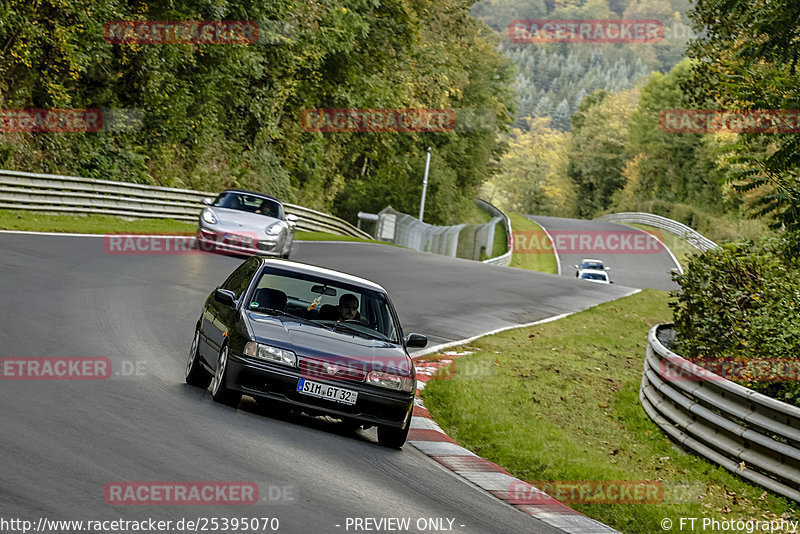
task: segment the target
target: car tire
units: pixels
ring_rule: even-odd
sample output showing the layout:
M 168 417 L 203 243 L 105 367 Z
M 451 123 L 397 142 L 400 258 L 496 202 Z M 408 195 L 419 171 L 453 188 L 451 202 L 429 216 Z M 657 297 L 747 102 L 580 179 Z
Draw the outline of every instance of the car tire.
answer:
M 196 329 L 193 340 L 192 345 L 190 349 L 185 372 L 185 380 L 187 384 L 204 389 L 207 389 L 212 379 L 211 374 L 201 365 L 199 355 L 199 350 L 200 334 L 199 329 Z
M 229 352 L 229 348 L 226 343 L 220 351 L 215 374 L 211 381 L 212 397 L 215 402 L 234 407 L 238 405 L 242 397 L 242 393 L 229 390 L 226 385 L 227 379 L 227 367 Z
M 377 431 L 378 443 L 386 447 L 398 449 L 402 448 L 407 438 L 410 429 L 412 414 L 413 410 L 409 412 L 403 429 L 392 427 L 379 426 Z

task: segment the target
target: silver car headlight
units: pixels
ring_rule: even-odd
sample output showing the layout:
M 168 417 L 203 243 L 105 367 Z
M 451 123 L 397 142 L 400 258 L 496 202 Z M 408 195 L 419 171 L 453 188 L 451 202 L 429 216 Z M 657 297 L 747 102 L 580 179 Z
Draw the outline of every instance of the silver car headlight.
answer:
M 370 371 L 365 380 L 366 383 L 386 388 L 410 393 L 414 391 L 415 383 L 415 379 L 411 377 L 397 375 L 392 373 L 388 373 L 379 371 Z
M 213 224 L 217 224 L 218 220 L 212 210 L 208 209 L 205 209 L 202 213 L 202 218 L 206 223 Z
M 283 229 L 283 224 L 279 222 L 270 225 L 270 226 L 266 227 L 266 234 L 272 236 L 276 236 L 280 234 Z
M 287 350 L 254 342 L 249 342 L 245 345 L 244 352 L 245 355 L 293 367 L 297 367 L 297 359 L 296 354 L 292 351 Z

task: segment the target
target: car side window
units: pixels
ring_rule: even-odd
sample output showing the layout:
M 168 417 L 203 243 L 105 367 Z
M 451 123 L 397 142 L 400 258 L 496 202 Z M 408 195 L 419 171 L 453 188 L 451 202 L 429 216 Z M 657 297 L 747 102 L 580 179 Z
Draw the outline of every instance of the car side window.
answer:
M 237 300 L 241 297 L 242 293 L 246 290 L 258 266 L 258 262 L 257 258 L 250 258 L 237 268 L 220 287 L 233 292 Z

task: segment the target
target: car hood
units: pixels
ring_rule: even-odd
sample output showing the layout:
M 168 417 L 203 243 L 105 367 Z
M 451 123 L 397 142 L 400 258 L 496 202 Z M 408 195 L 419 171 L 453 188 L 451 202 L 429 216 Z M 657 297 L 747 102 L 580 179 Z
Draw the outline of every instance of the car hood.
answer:
M 271 316 L 247 310 L 246 315 L 257 342 L 263 343 L 294 351 L 299 356 L 369 370 L 390 370 L 402 375 L 413 376 L 413 368 L 410 358 L 402 346 L 392 343 L 310 325 L 290 317 Z
M 210 207 L 218 219 L 219 223 L 226 225 L 236 225 L 253 230 L 262 231 L 268 226 L 282 220 L 276 218 L 264 215 L 226 208 L 214 207 Z

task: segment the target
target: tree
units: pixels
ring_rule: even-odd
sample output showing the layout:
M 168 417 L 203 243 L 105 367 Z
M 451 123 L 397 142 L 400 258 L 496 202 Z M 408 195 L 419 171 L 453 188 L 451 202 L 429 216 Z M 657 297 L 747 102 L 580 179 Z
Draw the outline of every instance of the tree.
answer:
M 493 180 L 500 205 L 511 211 L 535 214 L 569 216 L 573 214 L 574 195 L 572 189 L 572 185 L 566 175 L 569 143 L 569 134 L 550 127 L 550 118 L 529 119 L 528 129 L 512 129 L 509 138 L 509 149 L 501 161 L 502 172 Z
M 640 200 L 657 198 L 667 202 L 688 203 L 719 212 L 723 207 L 720 202 L 721 194 L 721 181 L 725 175 L 715 167 L 713 156 L 707 152 L 707 146 L 703 141 L 703 135 L 695 133 L 677 133 L 665 131 L 660 126 L 660 113 L 665 110 L 686 107 L 685 98 L 679 85 L 691 76 L 691 63 L 687 60 L 675 66 L 666 76 L 659 73 L 652 74 L 645 85 L 641 88 L 638 105 L 631 115 L 629 130 L 631 151 L 639 156 L 636 163 L 638 182 L 635 194 Z
M 693 76 L 682 87 L 698 106 L 710 100 L 725 110 L 800 109 L 798 61 L 800 57 L 800 4 L 794 0 L 776 0 L 768 2 L 741 0 L 699 0 L 690 15 L 694 28 L 700 35 L 690 44 L 689 55 L 699 60 L 694 67 Z M 800 232 L 800 135 L 794 133 L 777 135 L 753 133 L 741 135 L 736 148 L 740 163 L 746 167 L 736 185 L 743 192 L 759 190 L 761 194 L 754 204 L 757 215 L 775 214 L 778 224 Z
M 622 173 L 629 154 L 628 141 L 628 120 L 635 105 L 637 95 L 635 89 L 610 95 L 600 92 L 594 93 L 585 98 L 577 114 L 573 116 L 568 175 L 575 185 L 577 193 L 577 211 L 580 216 L 591 216 L 609 207 L 616 191 L 624 187 L 625 179 Z

